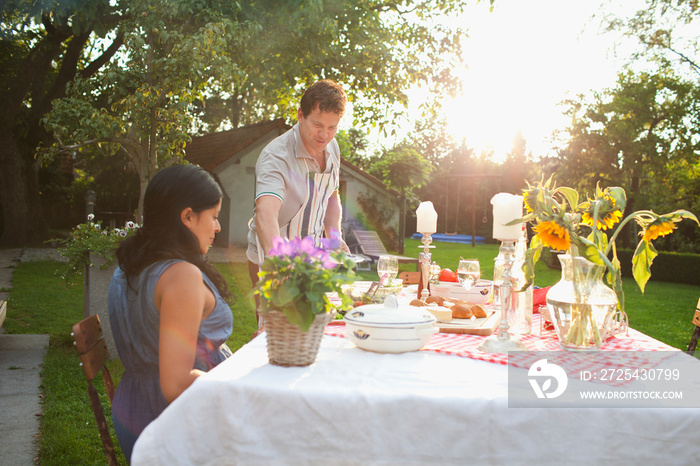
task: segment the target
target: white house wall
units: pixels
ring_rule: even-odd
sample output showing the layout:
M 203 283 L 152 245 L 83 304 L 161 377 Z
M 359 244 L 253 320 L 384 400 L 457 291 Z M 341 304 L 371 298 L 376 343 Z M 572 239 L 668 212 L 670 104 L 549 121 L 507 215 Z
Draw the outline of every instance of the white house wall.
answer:
M 228 244 L 242 246 L 247 243 L 248 222 L 253 214 L 255 191 L 255 165 L 259 155 L 266 145 L 279 135 L 279 131 L 272 131 L 267 135 L 254 144 L 245 149 L 241 154 L 228 160 L 217 167 L 214 171 L 219 178 L 229 198 L 230 212 L 228 218 Z M 221 230 L 225 230 L 223 224 Z
M 218 166 L 214 171 L 219 178 L 230 201 L 227 228 L 223 225 L 221 234 L 226 234 L 230 245 L 243 246 L 247 244 L 248 222 L 253 214 L 255 190 L 255 164 L 260 153 L 269 142 L 279 135 L 279 131 L 272 131 L 241 153 Z M 357 217 L 362 210 L 357 202 L 358 196 L 362 193 L 367 196 L 385 199 L 396 206 L 389 222 L 389 226 L 399 232 L 400 206 L 394 196 L 389 194 L 384 187 L 341 165 L 340 176 L 341 183 L 345 181 L 344 210 L 344 216 L 343 229 L 347 229 L 349 220 Z
M 341 183 L 345 180 L 345 186 L 343 222 L 343 227 L 345 230 L 352 219 L 357 219 L 360 214 L 366 217 L 357 201 L 361 193 L 366 197 L 381 199 L 385 199 L 387 203 L 393 206 L 393 212 L 388 221 L 388 226 L 392 228 L 398 233 L 399 231 L 400 207 L 399 202 L 394 196 L 390 195 L 384 187 L 370 181 L 360 174 L 341 166 Z

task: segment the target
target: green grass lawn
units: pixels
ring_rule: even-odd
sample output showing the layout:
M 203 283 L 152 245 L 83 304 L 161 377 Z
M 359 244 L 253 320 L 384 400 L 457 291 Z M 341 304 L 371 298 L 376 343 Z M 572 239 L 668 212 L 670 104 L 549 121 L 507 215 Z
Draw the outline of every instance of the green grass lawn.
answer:
M 101 444 L 87 396 L 86 384 L 70 334 L 72 325 L 82 319 L 82 286 L 73 286 L 66 288 L 56 273 L 57 264 L 50 262 L 22 263 L 15 269 L 5 328 L 8 333 L 49 333 L 51 342 L 44 362 L 41 386 L 44 398 L 40 460 L 41 465 L 92 464 L 106 464 Z M 630 323 L 632 327 L 682 350 L 687 346 L 693 327 L 690 322 L 700 293 L 700 287 L 651 281 L 647 286 L 646 294 L 642 295 L 633 280 L 626 278 L 624 286 Z M 231 307 L 234 315 L 234 331 L 228 343 L 234 351 L 247 342 L 256 328 L 253 307 L 246 296 L 250 288 L 246 264 L 219 264 L 237 300 Z M 434 243 L 433 258 L 441 267 L 455 269 L 460 256 L 478 258 L 482 267 L 482 277 L 489 278 L 493 273 L 493 260 L 497 253 L 497 245 L 468 245 L 452 243 Z M 536 268 L 536 286 L 549 286 L 560 279 L 560 271 L 547 268 L 542 262 Z M 419 240 L 406 240 L 405 255 L 417 257 Z M 111 361 L 110 367 L 115 383 L 119 382 L 123 369 L 119 361 Z M 362 272 L 361 277 L 371 279 L 376 277 L 375 272 Z M 412 266 L 404 265 L 401 270 L 412 270 Z
M 73 465 L 106 464 L 102 446 L 89 403 L 86 383 L 70 333 L 72 325 L 83 319 L 83 286 L 66 287 L 56 273 L 57 264 L 52 262 L 21 263 L 14 271 L 13 286 L 8 305 L 8 314 L 4 325 L 7 333 L 50 334 L 50 342 L 43 366 L 41 387 L 44 399 L 44 409 L 42 421 L 40 465 Z M 235 264 L 232 268 L 222 263 L 219 267 L 238 299 L 231 306 L 234 316 L 233 334 L 227 342 L 234 352 L 248 341 L 257 327 L 252 306 L 239 289 L 237 283 L 244 283 L 247 293 L 249 282 L 246 264 Z M 117 359 L 108 364 L 116 385 L 121 378 L 123 367 Z M 112 437 L 121 463 L 126 464 L 115 436 Z M 100 381 L 96 385 L 103 400 L 107 400 Z M 105 413 L 112 433 L 111 414 L 108 409 Z

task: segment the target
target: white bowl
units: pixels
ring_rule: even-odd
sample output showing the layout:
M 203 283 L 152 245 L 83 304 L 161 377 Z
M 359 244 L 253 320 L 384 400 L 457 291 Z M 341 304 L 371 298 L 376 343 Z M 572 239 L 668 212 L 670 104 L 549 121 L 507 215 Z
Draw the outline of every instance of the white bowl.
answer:
M 397 295 L 401 293 L 403 286 L 403 280 L 399 279 L 394 279 L 386 285 L 379 287 L 373 296 L 368 296 L 367 293 L 373 282 L 369 281 L 359 281 L 346 285 L 342 285 L 341 288 L 345 294 L 355 301 L 361 301 L 365 303 L 382 303 L 388 295 Z
M 399 305 L 395 295 L 386 296 L 384 304 L 375 304 L 360 306 L 346 313 L 344 318 L 346 325 L 346 336 L 358 347 L 365 350 L 382 353 L 400 353 L 418 350 L 427 344 L 433 334 L 440 330 L 433 325 L 437 319 L 425 309 L 406 305 Z
M 491 296 L 492 290 L 492 281 L 490 280 L 481 279 L 468 291 L 463 288 L 459 283 L 453 282 L 447 282 L 441 281 L 437 295 L 446 298 L 450 298 L 464 300 L 474 304 L 483 304 L 488 302 Z M 445 293 L 443 286 L 449 286 L 449 291 Z

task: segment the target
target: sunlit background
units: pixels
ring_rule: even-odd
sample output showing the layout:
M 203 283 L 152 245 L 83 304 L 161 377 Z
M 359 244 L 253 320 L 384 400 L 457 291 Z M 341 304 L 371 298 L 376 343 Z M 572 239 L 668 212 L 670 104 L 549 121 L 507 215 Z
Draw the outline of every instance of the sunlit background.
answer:
M 498 0 L 490 13 L 487 0 L 469 8 L 461 18 L 445 19 L 468 29 L 470 37 L 465 40 L 464 52 L 465 66 L 460 72 L 463 82 L 463 95 L 444 101 L 444 112 L 451 132 L 458 143 L 464 141 L 479 154 L 492 150 L 494 160 L 503 160 L 512 147 L 513 139 L 520 130 L 527 143 L 526 151 L 536 158 L 551 153 L 550 138 L 554 130 L 565 127 L 568 123 L 559 104 L 563 99 L 613 86 L 618 72 L 628 57 L 621 37 L 603 33 L 600 26 L 601 5 L 605 3 L 605 11 L 634 11 L 642 2 L 635 0 L 617 2 L 606 0 Z M 370 136 L 387 147 L 412 129 L 411 124 L 403 123 L 396 125 L 397 137 L 384 138 L 376 134 Z M 417 89 L 413 92 L 409 113 L 416 118 L 425 93 Z

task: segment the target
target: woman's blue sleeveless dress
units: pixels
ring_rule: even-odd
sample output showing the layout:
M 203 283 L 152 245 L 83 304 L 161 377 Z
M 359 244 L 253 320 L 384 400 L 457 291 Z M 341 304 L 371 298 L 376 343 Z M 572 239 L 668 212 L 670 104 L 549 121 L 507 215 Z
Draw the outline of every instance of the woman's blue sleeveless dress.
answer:
M 144 428 L 162 412 L 168 404 L 161 391 L 159 373 L 159 338 L 160 314 L 155 304 L 154 295 L 156 284 L 164 271 L 179 260 L 158 261 L 143 270 L 139 277 L 131 280 L 131 289 L 121 268 L 117 268 L 111 280 L 108 297 L 110 322 L 117 349 L 125 371 L 116 391 L 112 406 L 112 415 L 118 439 L 123 452 L 129 461 L 134 443 Z M 200 323 L 197 344 L 197 353 L 194 368 L 207 371 L 233 354 L 224 341 L 232 334 L 232 315 L 231 310 L 209 278 L 202 272 L 205 284 L 211 289 L 216 298 L 216 305 L 211 314 Z

